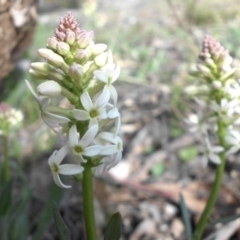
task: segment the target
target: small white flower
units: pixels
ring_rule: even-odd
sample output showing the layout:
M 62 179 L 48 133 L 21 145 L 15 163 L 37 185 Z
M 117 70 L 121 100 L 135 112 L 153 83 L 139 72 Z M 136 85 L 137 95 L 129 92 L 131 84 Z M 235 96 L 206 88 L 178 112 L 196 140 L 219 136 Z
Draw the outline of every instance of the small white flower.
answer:
M 95 145 L 89 146 L 94 140 L 95 137 L 98 131 L 98 127 L 95 125 L 88 129 L 81 139 L 77 130 L 76 125 L 74 125 L 70 128 L 69 133 L 69 143 L 68 141 L 69 146 L 72 150 L 73 154 L 77 156 L 82 162 L 86 162 L 86 160 L 82 157 L 85 156 L 90 157 L 98 155 L 100 153 L 101 147 L 100 145 Z
M 82 121 L 90 120 L 89 121 L 89 128 L 95 125 L 99 126 L 98 125 L 98 119 L 106 119 L 107 117 L 107 115 L 105 107 L 109 99 L 109 97 L 108 93 L 105 94 L 104 92 L 99 96 L 95 102 L 92 102 L 92 101 L 88 93 L 89 92 L 85 92 L 81 95 L 80 99 L 84 109 L 86 110 L 75 109 L 73 110 L 73 114 L 76 119 Z
M 44 122 L 54 131 L 56 131 L 53 129 L 61 126 L 58 124 L 64 124 L 70 122 L 70 119 L 66 117 L 54 114 L 48 111 L 47 112 L 47 107 L 48 107 L 51 101 L 52 100 L 48 97 L 44 96 L 38 96 L 33 89 L 30 84 L 26 79 L 25 81 L 27 86 L 35 99 L 39 105 L 40 110 L 41 112 L 41 116 Z
M 103 158 L 100 163 L 95 169 L 95 174 L 96 176 L 100 176 L 106 171 L 110 169 L 112 165 L 114 165 L 115 160 L 116 156 L 116 154 L 112 154 L 114 155 L 109 155 Z
M 237 152 L 239 149 L 240 151 L 240 133 L 236 131 L 231 131 L 226 137 L 226 142 L 230 145 L 231 145 L 230 149 L 227 151 L 227 155 L 233 154 Z
M 107 67 L 105 71 L 98 70 L 94 71 L 94 74 L 98 80 L 99 80 L 106 84 L 104 87 L 104 90 L 107 90 L 110 94 L 113 99 L 114 105 L 115 107 L 117 103 L 117 101 L 118 95 L 116 90 L 112 85 L 118 78 L 120 74 L 120 68 L 117 66 L 116 68 L 112 68 L 112 65 L 111 67 Z
M 115 119 L 115 124 L 116 128 L 115 135 L 117 135 L 119 133 L 121 125 L 121 121 L 120 114 L 117 107 L 115 107 L 111 104 L 107 104 L 107 108 L 110 108 L 106 110 L 108 110 L 107 116 L 108 114 L 108 118 L 113 119 Z
M 226 84 L 226 86 L 224 88 L 225 93 L 229 95 L 232 99 L 235 99 L 240 97 L 240 84 L 239 80 L 237 81 L 231 82 L 230 84 Z
M 58 151 L 54 151 L 52 155 L 49 158 L 48 163 L 52 172 L 54 181 L 59 187 L 66 188 L 71 188 L 71 186 L 63 184 L 59 176 L 59 174 L 66 175 L 75 175 L 83 172 L 84 168 L 82 166 L 74 164 L 66 164 L 60 165 L 62 161 L 68 152 L 69 149 L 67 145 L 66 145 L 63 147 Z
M 108 170 L 116 165 L 120 161 L 122 157 L 123 145 L 121 138 L 112 133 L 107 132 L 103 132 L 98 135 L 99 138 L 110 142 L 111 143 L 115 144 L 114 145 L 104 146 L 103 145 L 99 154 L 102 155 L 111 155 L 109 163 L 107 167 Z
M 51 80 L 47 81 L 46 81 L 39 85 L 38 84 L 37 91 L 40 95 L 42 95 L 50 97 L 59 96 L 61 93 L 62 89 L 60 85 L 55 81 Z
M 230 116 L 231 118 L 235 110 L 236 105 L 237 107 L 238 101 L 236 99 L 229 101 L 228 100 L 223 98 L 220 103 L 221 104 L 215 103 L 217 102 L 212 102 L 210 106 L 210 108 L 214 111 L 221 117 L 228 120 L 229 118 Z
M 199 131 L 200 132 L 204 134 L 207 134 L 208 124 L 207 126 L 206 122 L 201 122 L 199 119 L 198 115 L 196 114 L 191 114 L 187 117 L 189 118 L 184 119 L 185 123 L 189 125 L 190 129 L 189 127 L 189 132 L 190 132 L 194 133 Z
M 221 160 L 218 154 L 223 151 L 224 151 L 224 148 L 221 146 L 211 146 L 211 145 L 208 138 L 205 138 L 205 143 L 206 147 L 204 155 L 202 159 L 202 163 L 203 167 L 206 167 L 209 160 L 216 164 L 220 164 L 221 162 Z

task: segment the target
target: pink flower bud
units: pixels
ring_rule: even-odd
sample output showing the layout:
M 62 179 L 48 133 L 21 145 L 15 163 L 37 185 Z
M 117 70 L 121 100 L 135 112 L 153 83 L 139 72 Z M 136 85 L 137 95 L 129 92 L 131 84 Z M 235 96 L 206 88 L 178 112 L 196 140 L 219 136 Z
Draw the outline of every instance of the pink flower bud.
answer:
M 77 36 L 78 42 L 78 44 L 79 48 L 83 48 L 87 47 L 92 40 L 93 36 L 94 36 L 94 32 L 92 31 L 88 31 L 88 32 L 84 30 L 81 30 Z
M 56 37 L 50 37 L 49 39 L 48 37 L 47 43 L 47 47 L 48 47 L 53 50 L 57 50 L 56 49 L 58 42 L 58 41 Z
M 78 49 L 75 56 L 75 60 L 76 62 L 81 64 L 82 63 L 86 62 L 88 60 L 89 56 L 89 52 L 87 50 L 81 49 L 79 51 Z
M 70 45 L 71 45 L 75 42 L 76 36 L 74 32 L 68 29 L 66 32 L 66 37 L 65 41 Z
M 66 35 L 65 33 L 60 31 L 57 29 L 55 32 L 56 37 L 62 41 L 66 40 L 65 39 Z

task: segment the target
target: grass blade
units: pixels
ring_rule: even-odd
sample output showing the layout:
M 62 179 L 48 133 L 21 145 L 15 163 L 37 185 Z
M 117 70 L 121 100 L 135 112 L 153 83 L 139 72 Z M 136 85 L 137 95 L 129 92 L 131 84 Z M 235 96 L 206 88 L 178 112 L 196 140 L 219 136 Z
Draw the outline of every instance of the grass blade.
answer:
M 52 219 L 52 203 L 51 201 L 47 201 L 45 207 L 41 213 L 40 216 L 36 216 L 38 220 L 38 227 L 32 239 L 33 240 L 41 240 L 43 235 L 43 234 L 48 226 Z M 55 183 L 53 183 L 50 191 L 50 195 L 49 195 L 48 199 L 52 200 L 58 203 L 60 202 L 63 193 L 63 189 L 55 185 Z
M 6 183 L 5 183 L 1 192 L 0 199 L 0 216 L 2 216 L 6 215 L 6 214 L 8 210 L 11 205 L 12 201 L 12 191 L 13 181 L 11 180 Z
M 193 239 L 192 238 L 192 230 L 190 218 L 189 212 L 185 203 L 184 197 L 183 197 L 181 193 L 180 196 L 180 205 L 182 214 L 185 227 L 187 238 L 189 240 Z
M 55 202 L 53 201 L 52 200 L 53 207 L 53 211 L 54 219 L 58 236 L 60 240 L 71 240 L 68 228 L 61 216 L 59 212 L 58 208 Z

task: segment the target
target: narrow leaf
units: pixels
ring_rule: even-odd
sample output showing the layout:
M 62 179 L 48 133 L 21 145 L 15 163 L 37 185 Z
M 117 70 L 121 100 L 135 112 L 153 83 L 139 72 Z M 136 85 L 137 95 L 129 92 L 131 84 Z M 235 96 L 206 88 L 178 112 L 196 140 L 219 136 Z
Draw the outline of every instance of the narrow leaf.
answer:
M 218 219 L 210 223 L 210 225 L 213 225 L 219 223 L 227 223 L 237 219 L 240 218 L 240 214 L 236 214 L 238 215 L 235 215 L 223 218 Z
M 190 219 L 189 212 L 187 207 L 185 203 L 184 197 L 183 197 L 181 193 L 180 196 L 180 205 L 183 218 L 186 232 L 187 238 L 189 240 L 193 239 L 192 238 L 192 231 Z
M 117 213 L 113 214 L 107 226 L 105 231 L 104 240 L 119 240 L 121 238 L 122 232 L 122 221 L 120 213 Z
M 60 240 L 71 240 L 68 228 L 61 216 L 59 212 L 58 208 L 55 202 L 53 201 L 52 200 L 53 207 L 53 211 L 54 219 L 58 236 Z
M 8 181 L 6 184 L 5 183 L 1 192 L 0 199 L 0 216 L 4 216 L 7 212 L 10 206 L 11 206 L 12 198 L 12 189 L 13 181 L 12 180 Z
M 45 206 L 40 215 L 41 216 L 36 216 L 36 220 L 39 224 L 38 223 L 38 227 L 32 238 L 32 240 L 41 240 L 43 235 L 43 234 L 48 226 L 52 219 L 52 205 L 51 201 L 47 201 Z M 58 203 L 59 203 L 63 193 L 63 189 L 58 187 L 55 183 L 53 183 L 49 194 L 48 199 L 51 199 Z

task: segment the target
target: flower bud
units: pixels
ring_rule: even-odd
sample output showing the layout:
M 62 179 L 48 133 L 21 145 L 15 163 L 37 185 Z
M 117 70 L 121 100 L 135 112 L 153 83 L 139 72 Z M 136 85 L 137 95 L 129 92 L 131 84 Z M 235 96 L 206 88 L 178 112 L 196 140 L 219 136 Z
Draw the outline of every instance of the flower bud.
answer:
M 197 68 L 201 73 L 206 74 L 210 74 L 211 72 L 209 68 L 201 64 L 199 64 L 198 63 Z
M 41 84 L 37 87 L 37 90 L 40 95 L 42 95 L 50 97 L 59 96 L 61 93 L 62 88 L 61 87 L 56 81 L 50 80 L 51 81 L 47 81 Z
M 222 65 L 227 65 L 227 66 L 231 65 L 233 59 L 232 58 L 229 54 L 230 53 L 226 50 L 224 51 L 223 51 L 219 57 L 219 61 L 221 64 Z
M 66 43 L 70 44 L 68 45 L 73 45 L 74 41 L 75 43 L 76 36 L 74 32 L 68 29 L 66 33 L 66 40 L 65 38 Z
M 216 89 L 220 89 L 222 87 L 222 83 L 219 81 L 213 81 L 212 84 L 213 88 Z
M 70 52 L 70 47 L 67 43 L 63 42 L 59 42 L 57 45 L 57 51 L 60 55 L 65 56 L 69 54 Z
M 69 70 L 69 74 L 72 78 L 77 79 L 81 79 L 81 78 L 83 75 L 84 74 L 82 65 L 78 64 L 74 62 L 70 67 Z
M 62 41 L 64 41 L 66 36 L 67 35 L 63 32 L 61 30 L 60 32 L 57 28 L 55 32 L 56 37 Z
M 94 61 L 95 63 L 98 67 L 102 67 L 106 65 L 108 58 L 108 53 L 106 52 L 104 52 L 102 53 L 96 57 L 95 57 Z
M 216 67 L 216 64 L 214 62 L 211 58 L 207 58 L 205 61 L 206 65 L 213 69 L 217 68 Z
M 239 79 L 240 77 L 240 68 L 238 68 L 240 67 L 236 68 L 234 74 L 234 78 Z
M 199 76 L 201 74 L 197 68 L 195 64 L 191 65 L 188 71 L 189 74 L 196 77 L 197 76 Z
M 47 59 L 50 54 L 55 54 L 52 50 L 44 48 L 39 48 L 41 49 L 37 49 L 39 50 L 37 51 L 39 55 L 45 59 Z
M 67 64 L 65 62 L 63 58 L 57 54 L 53 53 L 51 53 L 51 55 L 50 53 L 46 59 L 49 64 L 58 68 L 62 68 L 60 69 L 66 72 L 67 70 L 68 72 L 68 68 L 69 68 Z
M 58 81 L 64 81 L 65 79 L 64 75 L 56 71 L 50 71 L 47 76 L 48 79 L 50 79 Z
M 192 96 L 202 94 L 204 95 L 210 92 L 210 89 L 205 85 L 200 86 L 196 86 L 192 85 L 193 86 L 189 86 L 185 88 L 184 92 L 187 94 Z
M 90 63 L 92 64 L 88 67 L 87 72 L 90 74 L 92 74 L 94 71 L 99 69 L 99 68 L 95 63 L 94 61 L 93 63 Z M 85 67 L 85 66 L 84 65 L 84 67 Z M 85 69 L 84 68 L 84 70 L 85 70 Z
M 42 62 L 34 62 L 36 63 L 31 63 L 31 69 L 32 69 L 37 72 L 44 75 L 47 75 L 50 69 L 50 65 L 48 63 Z
M 236 69 L 235 68 L 231 68 L 233 69 L 229 69 L 223 76 L 222 75 L 220 79 L 222 80 L 220 81 L 225 81 L 233 77 L 235 74 Z
M 56 37 L 50 37 L 49 39 L 48 37 L 47 43 L 47 47 L 48 47 L 53 50 L 57 50 L 56 49 L 58 42 L 58 41 Z
M 91 55 L 96 56 L 100 54 L 106 50 L 107 49 L 107 45 L 105 44 L 96 44 L 94 45 L 90 47 L 89 46 L 89 50 L 91 54 Z
M 88 51 L 83 49 L 79 49 L 79 51 L 78 49 L 75 56 L 75 60 L 77 63 L 81 63 L 80 64 L 85 62 L 87 61 L 89 57 L 89 53 Z
M 84 30 L 81 30 L 77 37 L 78 39 L 78 45 L 80 48 L 84 48 L 88 46 L 90 42 L 91 42 L 94 35 L 94 32 L 92 31 L 88 31 L 88 32 Z
M 30 74 L 37 79 L 42 80 L 46 80 L 47 76 L 46 78 L 46 75 L 42 75 L 41 73 L 37 72 L 34 70 L 30 68 L 29 71 Z

